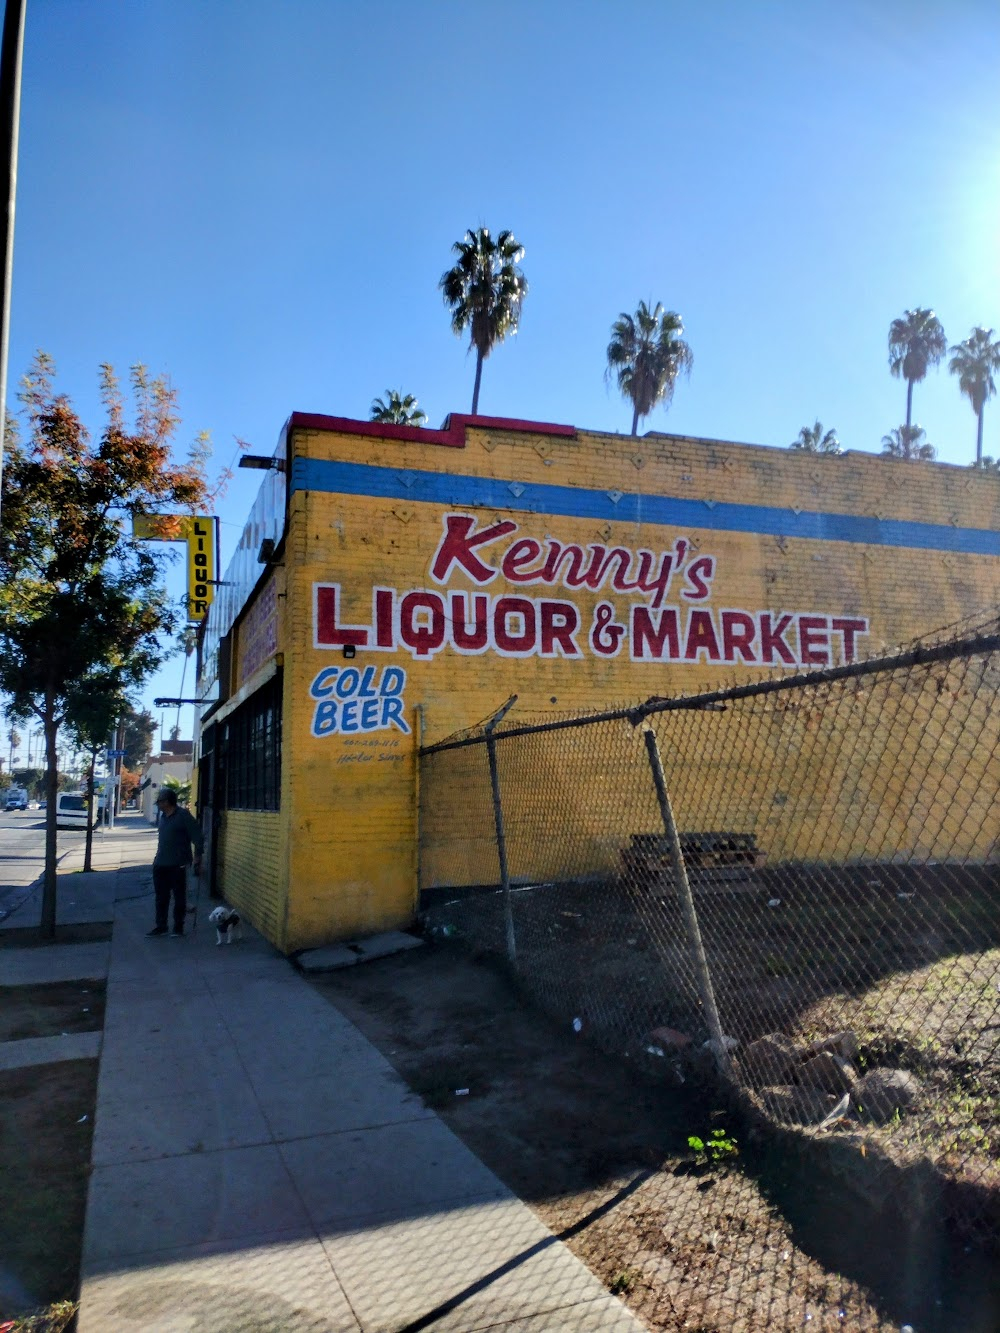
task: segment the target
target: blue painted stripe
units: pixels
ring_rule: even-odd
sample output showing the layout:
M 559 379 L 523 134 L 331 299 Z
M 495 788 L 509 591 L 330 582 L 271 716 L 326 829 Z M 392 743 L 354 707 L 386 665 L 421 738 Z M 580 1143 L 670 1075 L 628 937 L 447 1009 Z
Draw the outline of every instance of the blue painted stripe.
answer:
M 995 531 L 871 517 L 722 502 L 713 503 L 677 497 L 624 494 L 616 501 L 608 491 L 409 469 L 395 469 L 341 461 L 295 458 L 291 470 L 291 489 L 433 503 L 455 509 L 481 508 L 663 526 L 685 530 L 733 531 L 797 538 L 1000 556 L 1000 533 Z

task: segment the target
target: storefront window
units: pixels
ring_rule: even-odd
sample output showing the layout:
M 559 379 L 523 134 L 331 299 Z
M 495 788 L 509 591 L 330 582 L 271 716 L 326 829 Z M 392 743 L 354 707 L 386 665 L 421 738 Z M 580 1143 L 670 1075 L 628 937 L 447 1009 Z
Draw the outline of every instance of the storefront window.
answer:
M 227 719 L 224 725 L 226 806 L 230 809 L 263 810 L 277 810 L 280 804 L 282 705 L 282 684 L 280 674 L 258 691 Z

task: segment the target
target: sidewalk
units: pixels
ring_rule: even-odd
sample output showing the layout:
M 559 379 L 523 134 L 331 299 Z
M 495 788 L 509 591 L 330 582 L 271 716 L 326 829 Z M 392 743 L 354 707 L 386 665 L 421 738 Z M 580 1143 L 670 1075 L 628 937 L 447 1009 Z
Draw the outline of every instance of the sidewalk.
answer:
M 242 943 L 218 948 L 202 898 L 197 931 L 182 940 L 144 935 L 152 922 L 151 833 L 127 820 L 103 839 L 103 874 L 89 877 L 72 910 L 115 921 L 111 946 L 56 945 L 50 951 L 107 948 L 108 988 L 84 1247 L 79 1333 L 267 1330 L 276 1333 L 502 1329 L 527 1333 L 639 1333 L 642 1327 L 604 1287 L 406 1086 L 381 1054 L 272 947 L 246 926 Z

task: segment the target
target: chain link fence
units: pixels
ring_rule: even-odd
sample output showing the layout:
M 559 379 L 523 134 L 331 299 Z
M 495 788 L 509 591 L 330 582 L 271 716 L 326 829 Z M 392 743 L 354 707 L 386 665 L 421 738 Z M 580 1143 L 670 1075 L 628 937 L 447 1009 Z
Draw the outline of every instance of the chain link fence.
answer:
M 934 1212 L 968 1238 L 1000 1239 L 1000 893 L 998 889 L 1000 751 L 1000 633 L 985 619 L 886 657 L 831 670 L 531 725 L 509 713 L 474 731 L 424 749 L 421 759 L 421 887 L 426 923 L 437 937 L 456 937 L 507 960 L 522 988 L 567 1027 L 652 1075 L 729 1098 L 772 1145 L 874 1206 Z

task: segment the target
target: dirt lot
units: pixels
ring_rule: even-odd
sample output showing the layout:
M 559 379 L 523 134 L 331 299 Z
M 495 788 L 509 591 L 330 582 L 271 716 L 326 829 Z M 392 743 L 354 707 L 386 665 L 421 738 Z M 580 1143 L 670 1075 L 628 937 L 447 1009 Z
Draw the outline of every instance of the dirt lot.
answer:
M 15 1311 L 39 1309 L 39 1313 L 14 1320 L 13 1333 L 58 1333 L 73 1321 L 77 1293 L 98 1073 L 97 1060 L 77 1060 L 0 1072 L 0 1319 L 12 1318 Z M 86 980 L 0 988 L 0 1042 L 102 1029 L 104 1020 L 105 986 L 102 981 Z M 91 923 L 57 927 L 56 941 L 68 943 L 110 940 L 111 923 Z M 51 945 L 35 927 L 0 930 L 0 949 Z
M 633 1061 L 604 1054 L 568 1021 L 558 1023 L 522 999 L 495 965 L 452 944 L 438 944 L 395 958 L 333 974 L 314 983 L 351 1017 L 465 1142 L 654 1330 L 699 1330 L 703 1333 L 778 1333 L 794 1329 L 896 1330 L 907 1321 L 924 1333 L 995 1333 L 1000 1326 L 1000 1292 L 992 1287 L 995 1264 L 954 1247 L 939 1228 L 912 1229 L 897 1215 L 873 1232 L 870 1217 L 836 1189 L 821 1191 L 719 1105 L 708 1105 L 689 1089 L 647 1079 Z M 705 1138 L 720 1127 L 740 1143 L 736 1168 L 697 1163 L 687 1145 L 689 1134 Z
M 956 1182 L 1000 1190 L 1000 921 L 996 868 L 888 865 L 850 868 L 795 867 L 750 871 L 733 880 L 693 875 L 696 904 L 723 1031 L 745 1046 L 765 1034 L 778 1032 L 802 1044 L 851 1027 L 859 1038 L 858 1073 L 883 1065 L 908 1071 L 920 1078 L 923 1094 L 906 1118 L 870 1131 L 894 1158 L 928 1155 Z M 619 880 L 515 888 L 511 901 L 519 969 L 525 985 L 541 1005 L 560 1018 L 579 1016 L 587 1032 L 610 1053 L 641 1058 L 652 1030 L 665 1023 L 703 1042 L 708 1036 L 684 923 L 672 882 L 634 882 Z M 430 928 L 502 957 L 506 948 L 501 894 L 465 892 L 439 902 L 428 911 Z M 815 1124 L 838 1101 L 835 1095 L 811 1117 Z
M 0 1072 L 0 1311 L 9 1313 L 75 1297 L 77 1290 L 98 1070 L 97 1060 L 81 1060 Z
M 106 988 L 103 981 L 91 980 L 70 981 L 20 986 L 0 986 L 0 1042 L 99 1030 L 103 1028 Z

